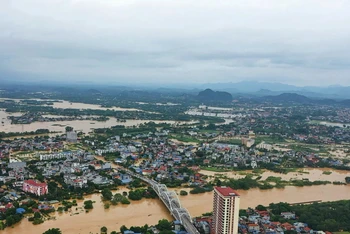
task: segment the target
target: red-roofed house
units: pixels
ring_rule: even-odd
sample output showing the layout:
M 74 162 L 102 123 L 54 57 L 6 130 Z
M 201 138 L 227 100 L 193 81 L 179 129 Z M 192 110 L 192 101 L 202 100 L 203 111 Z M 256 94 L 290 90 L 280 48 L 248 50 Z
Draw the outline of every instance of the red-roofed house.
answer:
M 27 180 L 23 182 L 23 186 L 22 188 L 24 192 L 26 192 L 34 194 L 38 196 L 40 196 L 48 193 L 48 187 L 46 183 L 42 183 L 34 180 Z
M 279 222 L 271 222 L 271 225 L 275 227 L 280 227 L 281 223 Z
M 261 227 L 257 224 L 248 224 L 248 231 L 251 232 L 259 232 L 260 228 Z
M 294 226 L 289 223 L 286 222 L 286 223 L 281 224 L 281 227 L 285 230 L 294 230 Z
M 142 172 L 143 175 L 148 176 L 146 175 L 151 175 L 153 171 L 149 169 L 143 169 Z

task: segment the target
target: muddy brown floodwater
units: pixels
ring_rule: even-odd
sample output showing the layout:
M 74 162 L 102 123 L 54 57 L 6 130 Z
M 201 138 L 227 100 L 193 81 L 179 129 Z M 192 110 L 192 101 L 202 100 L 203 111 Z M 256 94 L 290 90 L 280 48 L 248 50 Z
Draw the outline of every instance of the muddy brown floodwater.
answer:
M 173 219 L 165 207 L 159 199 L 144 199 L 140 201 L 132 201 L 130 205 L 122 205 L 112 206 L 108 209 L 104 209 L 99 193 L 84 198 L 90 200 L 96 201 L 93 208 L 89 213 L 81 212 L 77 215 L 73 215 L 69 212 L 61 214 L 56 213 L 56 220 L 46 221 L 42 224 L 36 226 L 30 223 L 25 219 L 13 228 L 7 228 L 0 232 L 8 234 L 29 233 L 38 234 L 42 233 L 50 228 L 60 228 L 66 234 L 78 234 L 99 233 L 101 227 L 106 226 L 109 231 L 115 230 L 118 231 L 121 225 L 126 225 L 127 227 L 134 226 L 138 226 L 146 224 L 152 225 L 157 223 L 160 219 L 165 218 L 171 220 Z M 325 185 L 305 187 L 294 187 L 288 186 L 283 189 L 259 190 L 260 189 L 238 190 L 241 197 L 240 208 L 254 207 L 260 204 L 267 205 L 271 203 L 284 202 L 293 203 L 318 200 L 327 201 L 332 201 L 346 199 L 350 199 L 350 185 L 330 185 Z M 212 211 L 212 203 L 213 195 L 211 191 L 210 193 L 182 196 L 180 198 L 183 207 L 187 208 L 193 217 Z M 78 201 L 78 207 L 82 207 L 84 201 Z M 178 192 L 182 189 L 173 189 Z
M 99 121 L 85 120 L 60 121 L 44 122 L 34 122 L 30 124 L 11 124 L 11 121 L 7 119 L 7 116 L 13 115 L 0 110 L 0 117 L 2 122 L 0 126 L 0 132 L 26 132 L 35 131 L 38 129 L 48 129 L 55 132 L 64 132 L 66 126 L 71 126 L 77 131 L 81 131 L 85 133 L 88 133 L 94 129 L 101 128 L 108 128 L 117 125 L 122 125 L 127 127 L 136 125 L 135 126 L 146 123 L 150 122 L 154 122 L 158 124 L 160 123 L 177 124 L 188 124 L 195 123 L 195 121 L 191 121 L 185 122 L 186 121 L 158 120 L 126 120 L 126 122 L 118 122 L 116 118 L 110 116 L 109 120 L 103 122 Z M 16 113 L 17 116 L 21 114 Z
M 150 225 L 158 223 L 158 220 L 165 218 L 171 220 L 173 219 L 166 208 L 159 199 L 144 199 L 140 201 L 134 201 L 129 205 L 124 205 L 118 204 L 116 207 L 111 205 L 109 209 L 104 209 L 103 201 L 101 202 L 100 194 L 96 194 L 85 197 L 85 200 L 92 200 L 97 202 L 93 204 L 93 209 L 87 213 L 80 211 L 79 207 L 83 207 L 83 201 L 78 201 L 78 212 L 74 206 L 72 212 L 67 212 L 60 214 L 56 212 L 56 220 L 45 221 L 43 224 L 38 225 L 34 225 L 25 219 L 19 224 L 14 226 L 14 228 L 8 228 L 0 232 L 8 234 L 17 234 L 21 233 L 26 234 L 40 234 L 51 228 L 60 228 L 64 234 L 77 234 L 100 233 L 100 229 L 102 226 L 106 226 L 110 232 L 114 230 L 119 232 L 120 226 L 125 225 L 128 227 L 132 226 L 148 224 Z M 71 215 L 77 212 L 80 214 Z
M 271 203 L 285 202 L 290 203 L 306 202 L 318 200 L 327 201 L 333 201 L 346 199 L 350 199 L 350 185 L 337 185 L 327 184 L 329 185 L 324 185 L 304 187 L 296 187 L 288 186 L 283 189 L 279 189 L 261 190 L 257 189 L 243 190 L 237 190 L 241 197 L 240 206 L 242 209 L 250 207 L 255 207 L 260 204 L 264 205 L 268 205 Z M 212 203 L 213 195 L 211 191 L 210 193 L 191 195 L 180 197 L 181 202 L 183 206 L 188 209 L 192 216 L 198 216 L 212 210 Z M 178 188 L 177 192 L 181 190 Z
M 350 177 L 350 171 L 337 170 L 330 168 L 305 168 L 299 170 L 296 172 L 290 172 L 286 174 L 277 173 L 270 171 L 265 171 L 260 174 L 262 180 L 266 180 L 270 176 L 277 177 L 281 177 L 282 180 L 286 180 L 288 181 L 292 179 L 302 180 L 303 179 L 307 179 L 311 181 L 315 181 L 318 180 L 334 182 L 335 181 L 345 182 L 345 177 Z M 239 172 L 235 171 L 229 172 L 216 172 L 204 170 L 201 170 L 200 173 L 209 176 L 225 176 L 228 178 L 232 178 L 237 179 L 246 177 L 246 173 L 252 172 L 250 171 L 245 171 Z M 239 174 L 243 172 L 245 174 Z M 325 173 L 329 172 L 330 174 Z

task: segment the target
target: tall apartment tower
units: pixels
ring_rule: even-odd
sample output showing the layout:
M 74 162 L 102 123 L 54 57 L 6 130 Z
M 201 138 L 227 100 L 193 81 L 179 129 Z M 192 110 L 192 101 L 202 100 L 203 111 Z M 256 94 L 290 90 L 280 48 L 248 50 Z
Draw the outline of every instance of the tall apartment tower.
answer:
M 213 213 L 213 218 L 212 229 L 214 234 L 237 234 L 238 232 L 239 211 L 240 195 L 236 191 L 229 187 L 221 186 L 223 187 L 215 187 L 214 190 Z

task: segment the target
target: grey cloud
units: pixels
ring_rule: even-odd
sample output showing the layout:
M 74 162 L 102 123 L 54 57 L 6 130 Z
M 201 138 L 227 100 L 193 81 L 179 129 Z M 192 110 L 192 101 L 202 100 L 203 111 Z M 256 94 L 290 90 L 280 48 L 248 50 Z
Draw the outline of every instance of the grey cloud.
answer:
M 0 74 L 19 74 L 35 80 L 35 76 L 42 77 L 80 80 L 85 79 L 117 82 L 126 80 L 136 82 L 150 81 L 179 82 L 213 82 L 237 81 L 245 79 L 265 81 L 274 81 L 302 85 L 314 84 L 314 80 L 326 84 L 337 83 L 349 86 L 350 58 L 350 29 L 346 24 L 350 19 L 350 2 L 341 0 L 319 2 L 315 0 L 305 1 L 300 0 L 290 1 L 267 0 L 257 1 L 236 0 L 238 1 L 184 0 L 173 1 L 167 0 L 52 0 L 48 1 L 42 0 L 2 0 L 0 7 Z

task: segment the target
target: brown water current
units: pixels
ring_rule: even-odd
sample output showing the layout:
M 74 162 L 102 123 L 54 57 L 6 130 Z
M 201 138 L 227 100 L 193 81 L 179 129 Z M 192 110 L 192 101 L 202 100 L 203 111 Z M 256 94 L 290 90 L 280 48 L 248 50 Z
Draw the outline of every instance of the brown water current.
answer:
M 107 128 L 118 125 L 128 126 L 126 127 L 142 124 L 149 122 L 161 123 L 178 124 L 195 123 L 193 122 L 183 122 L 167 120 L 126 120 L 126 122 L 118 122 L 116 118 L 112 117 L 108 120 L 104 122 L 88 120 L 59 121 L 47 122 L 34 122 L 30 124 L 11 124 L 11 121 L 7 119 L 7 116 L 13 115 L 0 110 L 0 117 L 6 119 L 3 119 L 4 123 L 0 125 L 0 132 L 26 132 L 35 131 L 38 129 L 48 129 L 55 132 L 64 132 L 66 126 L 71 126 L 77 131 L 81 131 L 85 133 L 89 133 L 92 129 L 103 128 Z
M 112 206 L 108 209 L 104 209 L 99 193 L 89 196 L 85 199 L 96 201 L 94 204 L 94 209 L 86 213 L 80 210 L 78 215 L 71 215 L 77 211 L 68 212 L 61 214 L 56 213 L 56 220 L 46 221 L 42 224 L 36 226 L 24 220 L 13 228 L 8 228 L 1 232 L 10 234 L 25 233 L 41 233 L 50 228 L 60 228 L 65 233 L 70 233 L 74 234 L 83 233 L 97 233 L 103 225 L 110 231 L 114 230 L 118 231 L 121 225 L 125 225 L 129 227 L 133 225 L 156 224 L 160 219 L 165 218 L 171 220 L 172 218 L 165 207 L 159 199 L 144 199 L 140 201 L 132 201 L 130 205 L 122 205 Z M 237 190 L 241 197 L 241 201 L 240 208 L 254 207 L 260 204 L 267 205 L 271 203 L 284 202 L 293 203 L 313 201 L 317 200 L 328 201 L 332 201 L 346 199 L 350 199 L 350 185 L 330 185 L 325 185 L 305 187 L 294 187 L 288 186 L 283 189 L 259 190 L 260 189 L 241 190 Z M 209 193 L 184 196 L 179 197 L 183 206 L 188 209 L 192 216 L 198 216 L 204 213 L 212 211 L 212 203 L 213 195 L 210 191 Z M 78 201 L 78 207 L 82 207 L 83 201 Z M 182 189 L 173 189 L 178 192 Z M 183 189 L 188 191 L 190 189 Z

